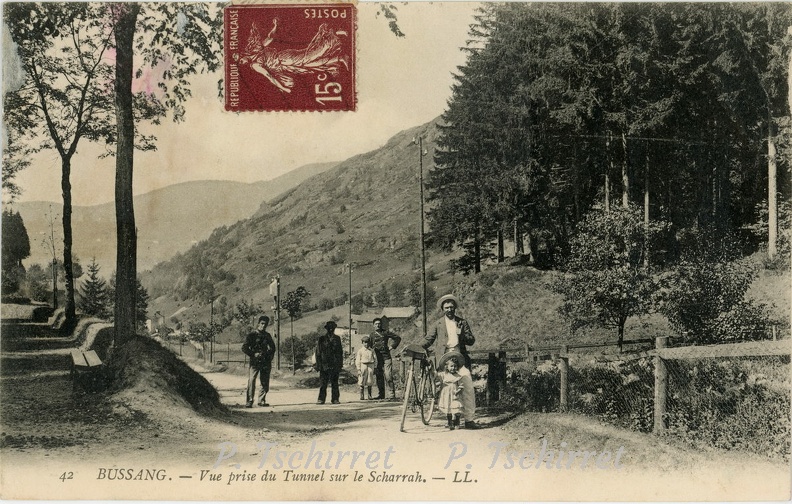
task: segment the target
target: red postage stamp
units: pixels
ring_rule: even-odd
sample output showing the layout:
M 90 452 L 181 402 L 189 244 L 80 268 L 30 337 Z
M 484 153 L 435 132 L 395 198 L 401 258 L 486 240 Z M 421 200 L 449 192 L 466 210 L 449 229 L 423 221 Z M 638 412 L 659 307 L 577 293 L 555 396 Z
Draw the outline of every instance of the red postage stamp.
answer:
M 231 111 L 351 111 L 356 109 L 355 42 L 355 8 L 353 4 L 292 4 L 288 5 L 243 5 L 226 7 L 224 12 L 225 92 L 225 109 Z

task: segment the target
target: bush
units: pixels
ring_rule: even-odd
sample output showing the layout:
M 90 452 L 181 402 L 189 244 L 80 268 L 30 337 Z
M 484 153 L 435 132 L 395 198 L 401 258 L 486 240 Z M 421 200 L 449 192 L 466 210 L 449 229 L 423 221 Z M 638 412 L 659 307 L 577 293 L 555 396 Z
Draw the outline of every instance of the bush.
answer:
M 523 372 L 516 376 L 512 383 L 507 384 L 502 394 L 502 400 L 505 404 L 518 406 L 523 408 L 527 411 L 544 412 L 557 411 L 559 404 L 559 396 L 560 374 L 557 367 L 553 363 L 549 362 L 527 372 Z
M 695 444 L 730 450 L 740 450 L 786 461 L 790 459 L 790 429 L 789 361 L 773 357 L 757 359 L 682 361 L 668 361 L 669 383 L 668 390 L 667 435 Z M 654 390 L 654 363 L 648 358 L 625 362 L 618 362 L 605 365 L 588 365 L 580 363 L 571 366 L 569 376 L 569 410 L 596 417 L 605 422 L 635 431 L 650 432 L 653 426 Z M 534 369 L 520 374 L 504 391 L 504 402 L 531 411 L 546 412 L 559 410 L 560 375 L 557 364 L 547 362 Z
M 736 340 L 734 334 L 741 334 L 744 328 L 743 323 L 749 324 L 748 328 L 769 325 L 765 306 L 745 302 L 745 295 L 757 273 L 755 265 L 747 260 L 716 262 L 695 259 L 683 261 L 673 269 L 661 275 L 659 279 L 660 288 L 654 298 L 659 311 L 666 316 L 675 329 L 688 335 L 688 340 L 701 344 L 712 343 L 725 340 Z M 721 322 L 735 325 L 727 331 L 719 327 Z M 759 339 L 754 337 L 747 339 Z
M 689 442 L 725 449 L 737 449 L 787 461 L 790 457 L 790 406 L 788 365 L 775 358 L 714 361 L 675 362 L 668 368 L 671 378 L 668 411 L 668 434 L 684 439 Z
M 570 409 L 585 414 L 595 416 L 606 422 L 625 428 L 642 432 L 652 431 L 653 421 L 653 399 L 654 367 L 650 359 L 640 359 L 634 361 L 613 363 L 606 366 L 572 367 L 570 371 Z
M 749 300 L 739 302 L 728 311 L 718 315 L 711 329 L 713 340 L 721 342 L 730 342 L 769 339 L 770 329 L 773 324 L 784 325 L 781 321 L 773 320 L 766 305 Z
M 304 362 L 314 350 L 311 348 L 309 354 L 309 348 L 301 338 L 291 336 L 281 341 L 281 347 L 283 358 L 286 364 L 290 364 L 293 360 L 296 370 L 304 366 Z

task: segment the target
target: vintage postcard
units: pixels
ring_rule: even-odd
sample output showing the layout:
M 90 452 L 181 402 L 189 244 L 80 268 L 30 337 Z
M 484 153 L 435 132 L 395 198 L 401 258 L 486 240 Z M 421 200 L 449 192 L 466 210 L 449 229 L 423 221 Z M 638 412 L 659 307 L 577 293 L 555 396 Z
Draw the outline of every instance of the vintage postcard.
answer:
M 790 499 L 790 222 L 792 7 L 785 3 L 692 3 L 242 2 L 236 3 L 4 2 L 3 7 L 2 322 L 0 337 L 0 496 L 3 500 L 378 501 L 765 501 Z

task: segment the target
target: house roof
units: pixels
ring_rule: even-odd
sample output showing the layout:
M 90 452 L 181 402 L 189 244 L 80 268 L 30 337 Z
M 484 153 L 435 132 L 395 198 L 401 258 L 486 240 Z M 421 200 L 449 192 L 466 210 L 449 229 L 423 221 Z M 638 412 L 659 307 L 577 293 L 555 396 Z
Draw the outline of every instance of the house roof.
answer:
M 399 318 L 409 318 L 415 314 L 416 308 L 412 306 L 408 306 L 406 307 L 385 307 L 383 308 L 381 316 L 384 316 L 390 319 Z
M 354 316 L 354 320 L 357 322 L 373 322 L 374 318 L 385 317 L 389 319 L 411 318 L 415 313 L 417 308 L 410 306 L 406 307 L 384 307 L 379 314 L 369 312 Z

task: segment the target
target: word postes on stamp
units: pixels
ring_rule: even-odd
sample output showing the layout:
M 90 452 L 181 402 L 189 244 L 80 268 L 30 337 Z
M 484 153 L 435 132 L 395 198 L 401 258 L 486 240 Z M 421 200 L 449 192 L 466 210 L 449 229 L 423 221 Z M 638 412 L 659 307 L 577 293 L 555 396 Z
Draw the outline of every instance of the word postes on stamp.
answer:
M 224 12 L 225 94 L 225 109 L 231 111 L 351 111 L 356 109 L 355 68 L 355 7 L 351 4 L 293 4 L 289 5 L 247 5 L 226 7 Z

